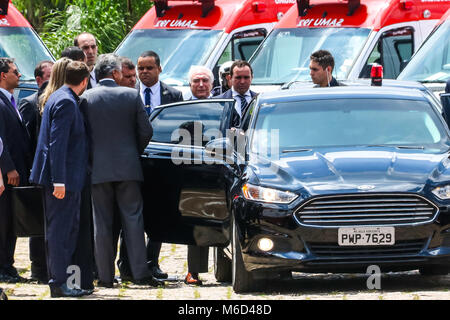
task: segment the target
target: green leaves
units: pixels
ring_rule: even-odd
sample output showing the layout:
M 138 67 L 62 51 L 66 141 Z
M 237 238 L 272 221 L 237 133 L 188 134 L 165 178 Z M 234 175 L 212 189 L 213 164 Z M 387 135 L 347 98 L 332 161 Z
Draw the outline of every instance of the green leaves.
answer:
M 113 52 L 114 50 L 134 25 L 151 6 L 150 1 L 146 0 L 106 0 L 102 1 L 88 0 L 45 0 L 41 1 L 25 0 L 14 0 L 14 5 L 23 13 L 33 26 L 41 37 L 46 45 L 56 58 L 60 58 L 60 53 L 67 47 L 73 45 L 73 40 L 76 35 L 84 31 L 92 33 L 96 36 L 99 49 L 99 54 Z

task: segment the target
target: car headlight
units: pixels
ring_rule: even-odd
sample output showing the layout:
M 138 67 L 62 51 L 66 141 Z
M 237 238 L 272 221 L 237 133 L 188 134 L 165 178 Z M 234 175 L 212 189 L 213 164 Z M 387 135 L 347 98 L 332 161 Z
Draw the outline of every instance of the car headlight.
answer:
M 274 189 L 257 186 L 246 183 L 242 188 L 242 191 L 245 198 L 249 200 L 259 201 L 267 203 L 274 203 L 287 204 L 291 202 L 299 196 L 288 191 L 282 191 Z
M 438 187 L 433 190 L 432 193 L 438 197 L 439 199 L 446 200 L 450 199 L 450 185 L 445 185 L 447 186 Z

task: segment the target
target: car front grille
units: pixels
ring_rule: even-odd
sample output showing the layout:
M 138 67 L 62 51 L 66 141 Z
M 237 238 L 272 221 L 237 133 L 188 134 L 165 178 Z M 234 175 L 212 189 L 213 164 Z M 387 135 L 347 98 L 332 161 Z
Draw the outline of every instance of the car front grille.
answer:
M 336 244 L 328 243 L 306 243 L 311 253 L 319 257 L 348 258 L 360 258 L 369 257 L 371 258 L 383 256 L 393 256 L 416 255 L 423 249 L 426 243 L 427 239 L 406 241 L 398 241 L 395 245 L 389 246 L 340 246 Z
M 409 225 L 426 223 L 433 221 L 437 214 L 438 208 L 426 199 L 416 195 L 408 194 L 356 194 L 352 195 L 326 196 L 312 199 L 301 206 L 296 210 L 295 215 L 301 225 L 312 226 L 338 227 L 364 225 Z

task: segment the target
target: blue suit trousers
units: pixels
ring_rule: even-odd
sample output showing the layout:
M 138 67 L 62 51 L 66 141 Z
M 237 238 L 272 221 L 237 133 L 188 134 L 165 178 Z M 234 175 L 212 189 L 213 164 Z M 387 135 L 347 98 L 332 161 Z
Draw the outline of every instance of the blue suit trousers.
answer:
M 49 285 L 58 287 L 66 283 L 68 276 L 67 269 L 70 265 L 76 248 L 79 230 L 80 221 L 80 214 L 81 192 L 66 192 L 64 199 L 58 199 L 53 196 L 53 188 L 45 188 L 45 238 L 47 253 L 47 262 L 49 278 Z

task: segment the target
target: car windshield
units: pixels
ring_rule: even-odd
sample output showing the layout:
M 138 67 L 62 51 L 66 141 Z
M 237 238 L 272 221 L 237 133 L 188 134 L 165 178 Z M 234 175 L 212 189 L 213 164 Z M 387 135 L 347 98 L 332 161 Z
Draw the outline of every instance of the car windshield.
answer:
M 38 63 L 44 60 L 54 60 L 52 56 L 37 36 L 30 28 L 24 27 L 0 27 L 0 57 L 8 57 L 13 58 L 21 74 L 21 81 L 35 81 L 34 70 Z
M 398 79 L 405 80 L 419 81 L 424 83 L 433 82 L 446 82 L 450 77 L 450 20 L 448 20 L 440 26 L 427 40 L 412 59 L 399 76 Z
M 254 73 L 254 77 L 252 83 L 255 85 L 280 85 L 292 81 L 310 81 L 310 73 L 309 69 L 310 55 L 314 52 L 320 49 L 324 49 L 328 50 L 333 54 L 335 61 L 334 76 L 338 79 L 345 79 L 366 41 L 370 32 L 370 29 L 358 28 L 293 28 L 291 29 L 276 29 L 269 35 L 250 60 Z
M 447 141 L 447 136 L 442 124 L 436 113 L 428 102 L 422 101 L 394 99 L 356 99 L 317 100 L 270 104 L 261 105 L 257 118 L 251 145 L 251 151 L 260 154 L 269 150 L 280 153 L 319 147 L 341 146 L 389 146 L 407 148 L 424 148 L 441 147 L 443 143 Z
M 140 29 L 132 31 L 117 49 L 116 53 L 121 56 L 128 57 L 136 63 L 138 58 L 142 52 L 149 50 L 153 50 L 159 55 L 163 72 L 160 74 L 160 79 L 170 85 L 180 86 L 181 85 L 188 85 L 188 74 L 189 70 L 192 65 L 202 65 L 210 55 L 223 31 L 215 30 L 196 30 L 184 29 L 180 30 Z

